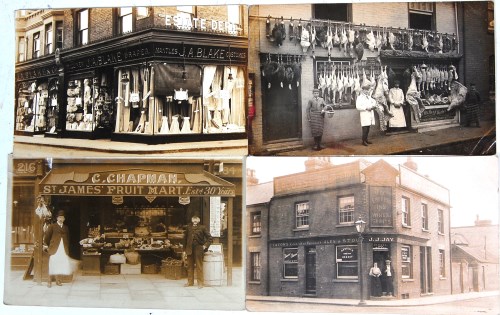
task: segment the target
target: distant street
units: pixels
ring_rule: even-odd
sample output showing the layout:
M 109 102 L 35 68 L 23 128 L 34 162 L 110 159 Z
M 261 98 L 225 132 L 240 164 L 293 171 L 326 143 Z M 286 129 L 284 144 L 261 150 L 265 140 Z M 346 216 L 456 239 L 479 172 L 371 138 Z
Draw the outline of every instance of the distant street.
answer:
M 258 301 L 246 301 L 248 311 L 296 312 L 314 312 L 337 313 L 379 314 L 403 314 L 408 315 L 412 314 L 419 315 L 469 315 L 487 314 L 496 315 L 500 314 L 499 300 L 497 296 L 468 300 L 422 306 L 400 307 L 393 306 L 389 307 L 369 306 L 369 307 L 330 305 L 307 303 L 260 302 Z

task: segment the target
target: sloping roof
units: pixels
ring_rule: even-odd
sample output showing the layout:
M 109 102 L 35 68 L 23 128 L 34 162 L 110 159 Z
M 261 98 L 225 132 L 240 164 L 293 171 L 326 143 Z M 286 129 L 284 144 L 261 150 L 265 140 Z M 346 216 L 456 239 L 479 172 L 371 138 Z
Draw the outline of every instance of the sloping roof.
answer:
M 481 263 L 492 263 L 497 264 L 499 263 L 498 256 L 496 253 L 492 253 L 488 252 L 485 253 L 484 248 L 475 247 L 471 247 L 464 245 L 452 245 L 456 248 L 460 250 L 465 254 L 471 258 Z
M 384 160 L 382 159 L 381 159 L 376 162 L 368 166 L 364 169 L 362 171 L 363 173 L 367 173 L 371 172 L 380 168 L 382 168 L 395 174 L 397 174 L 400 172 L 396 168 Z
M 256 185 L 247 185 L 246 201 L 246 205 L 252 205 L 269 202 L 272 197 L 273 197 L 274 193 L 274 188 L 273 181 L 268 182 Z
M 461 245 L 467 245 L 472 248 L 476 247 L 485 249 L 486 246 L 486 252 L 495 253 L 498 257 L 499 243 L 499 232 L 498 225 L 489 225 L 485 226 L 477 226 L 457 227 L 453 227 L 450 229 L 451 243 Z

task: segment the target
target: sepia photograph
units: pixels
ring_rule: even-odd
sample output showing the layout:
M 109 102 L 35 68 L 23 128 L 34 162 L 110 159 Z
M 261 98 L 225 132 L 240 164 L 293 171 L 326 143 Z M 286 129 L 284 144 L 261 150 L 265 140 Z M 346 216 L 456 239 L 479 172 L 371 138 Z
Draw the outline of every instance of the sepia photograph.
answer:
M 248 311 L 408 314 L 499 314 L 498 199 L 498 161 L 495 157 L 247 157 L 246 222 L 246 305 Z
M 236 159 L 121 159 L 16 159 L 11 159 L 6 238 L 4 297 L 3 304 L 20 306 L 85 307 L 137 309 L 214 310 L 244 310 L 244 292 L 242 266 L 242 159 Z
M 14 154 L 35 157 L 67 157 L 67 148 L 73 157 L 157 154 L 193 155 L 197 154 L 243 156 L 247 154 L 246 91 L 248 40 L 248 6 L 235 4 L 222 6 L 201 5 L 23 9 L 15 10 L 15 87 L 14 102 L 7 105 L 14 107 Z
M 249 7 L 249 91 L 253 107 L 249 105 L 249 120 L 251 124 L 249 139 L 249 150 L 251 155 L 279 155 L 296 156 L 424 154 L 437 155 L 492 155 L 496 153 L 495 110 L 494 1 L 486 1 L 446 2 L 397 2 L 309 3 L 284 5 L 255 3 Z

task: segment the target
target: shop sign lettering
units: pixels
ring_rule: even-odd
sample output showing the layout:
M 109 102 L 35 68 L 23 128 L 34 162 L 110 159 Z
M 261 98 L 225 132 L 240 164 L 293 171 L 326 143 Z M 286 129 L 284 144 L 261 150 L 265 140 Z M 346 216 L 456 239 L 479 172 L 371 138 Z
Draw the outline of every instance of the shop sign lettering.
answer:
M 220 237 L 221 225 L 221 198 L 218 196 L 214 197 L 210 197 L 210 234 L 214 237 Z
M 58 73 L 58 67 L 54 65 L 54 66 L 43 67 L 34 69 L 30 69 L 25 71 L 16 73 L 15 78 L 16 76 L 16 81 L 26 80 L 33 79 L 50 76 L 54 75 Z
M 367 238 L 368 243 L 369 242 L 395 242 L 396 239 L 393 237 L 379 237 L 371 236 Z M 377 248 L 387 248 L 386 245 L 382 244 L 377 244 Z M 374 246 L 375 248 L 375 245 Z
M 271 243 L 271 247 L 274 248 L 286 247 L 295 246 L 302 246 L 323 245 L 327 245 L 348 244 L 357 243 L 357 237 L 343 237 L 345 238 L 329 239 L 316 239 L 298 240 L 280 241 Z
M 234 62 L 246 62 L 247 58 L 247 49 L 235 47 L 228 48 L 230 47 L 205 46 L 176 43 L 161 43 L 155 44 L 154 52 L 154 56 L 178 58 L 183 58 L 193 60 L 210 60 L 229 61 L 230 59 Z
M 227 21 L 215 20 L 209 20 L 201 18 L 189 17 L 178 15 L 173 16 L 171 15 L 165 15 L 165 23 L 167 27 L 174 27 L 180 30 L 184 30 L 188 31 L 195 30 L 206 32 L 213 32 L 224 33 L 232 35 L 237 35 L 241 28 L 239 24 L 233 23 Z
M 42 161 L 36 160 L 15 160 L 14 163 L 14 175 L 17 176 L 36 176 L 37 172 L 37 165 L 38 163 L 42 163 Z
M 454 119 L 456 115 L 456 111 L 448 111 L 447 109 L 448 105 L 445 106 L 441 108 L 426 108 L 422 113 L 421 119 L 420 117 L 421 122 L 428 122 L 432 121 L 445 120 Z
M 392 187 L 376 186 L 370 186 L 370 204 L 369 202 L 370 210 L 370 227 L 392 227 L 393 225 L 392 193 Z
M 122 195 L 145 196 L 235 196 L 235 189 L 231 187 L 204 187 L 172 185 L 161 186 L 153 185 L 83 185 L 48 185 L 41 185 L 41 190 L 42 194 L 55 195 L 80 195 L 84 196 L 99 195 Z
M 116 173 L 106 174 L 96 173 L 91 176 L 91 182 L 94 184 L 104 183 L 115 184 L 174 184 L 178 183 L 178 177 L 182 176 L 177 174 L 171 173 L 141 173 L 137 174 L 131 173 Z
M 347 261 L 356 260 L 357 258 L 355 254 L 354 249 L 350 247 L 344 247 L 340 249 L 340 254 L 342 262 L 343 261 Z

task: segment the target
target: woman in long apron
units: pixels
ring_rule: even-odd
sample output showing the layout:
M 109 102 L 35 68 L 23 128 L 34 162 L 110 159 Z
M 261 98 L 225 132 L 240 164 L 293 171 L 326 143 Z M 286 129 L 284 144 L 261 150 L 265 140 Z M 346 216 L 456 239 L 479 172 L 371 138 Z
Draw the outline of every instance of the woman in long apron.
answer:
M 52 284 L 52 277 L 54 276 L 58 286 L 62 285 L 60 277 L 62 275 L 72 275 L 72 269 L 71 260 L 69 256 L 69 251 L 68 247 L 69 243 L 69 232 L 68 227 L 64 225 L 65 217 L 64 211 L 60 210 L 57 214 L 57 222 L 50 225 L 47 229 L 44 236 L 44 247 L 50 256 L 49 259 L 49 270 L 48 287 L 50 288 Z

